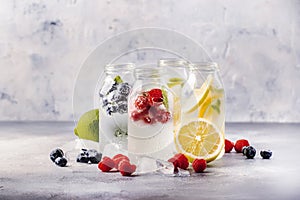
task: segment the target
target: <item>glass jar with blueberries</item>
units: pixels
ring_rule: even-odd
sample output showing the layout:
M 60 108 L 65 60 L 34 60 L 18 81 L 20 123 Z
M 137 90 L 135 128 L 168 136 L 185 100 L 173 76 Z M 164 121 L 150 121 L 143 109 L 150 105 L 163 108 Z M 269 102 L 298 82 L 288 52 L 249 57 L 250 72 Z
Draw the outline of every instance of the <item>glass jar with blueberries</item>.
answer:
M 127 109 L 128 105 L 127 103 L 127 99 L 131 89 L 133 81 L 133 72 L 134 64 L 130 63 L 125 64 L 110 64 L 106 66 L 104 71 L 104 75 L 100 89 L 99 94 L 100 98 L 99 119 L 99 137 L 100 149 L 102 152 L 107 144 L 111 144 L 123 146 L 126 144 L 127 136 L 127 118 L 128 120 Z

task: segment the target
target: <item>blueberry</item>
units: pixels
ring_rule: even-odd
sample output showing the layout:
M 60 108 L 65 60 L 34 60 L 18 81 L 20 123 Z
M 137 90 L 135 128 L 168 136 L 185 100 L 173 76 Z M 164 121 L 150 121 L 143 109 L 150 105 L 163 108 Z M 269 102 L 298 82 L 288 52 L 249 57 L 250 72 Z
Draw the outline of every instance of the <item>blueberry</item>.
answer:
M 54 163 L 56 159 L 56 158 L 61 157 L 65 156 L 64 155 L 63 151 L 61 149 L 57 148 L 57 149 L 52 150 L 50 154 L 50 158 Z
M 67 159 L 64 157 L 59 157 L 55 159 L 55 164 L 61 167 L 65 167 L 67 163 Z
M 94 164 L 96 164 L 100 162 L 102 157 L 102 154 L 97 152 L 95 149 L 92 149 L 87 151 L 87 156 L 90 162 Z
M 261 152 L 260 150 L 260 155 L 261 155 L 263 159 L 269 159 L 272 155 L 272 151 L 270 150 L 262 150 Z
M 87 153 L 85 153 L 81 152 L 77 157 L 76 161 L 82 163 L 88 163 L 89 161 L 89 159 Z
M 245 155 L 246 155 L 246 150 L 248 146 L 244 146 L 242 149 L 242 154 Z
M 121 83 L 118 87 L 118 92 L 123 95 L 128 96 L 130 92 L 131 87 L 130 86 L 128 83 Z
M 248 159 L 253 159 L 255 156 L 256 155 L 256 151 L 254 147 L 250 146 L 248 146 L 245 150 L 245 154 Z

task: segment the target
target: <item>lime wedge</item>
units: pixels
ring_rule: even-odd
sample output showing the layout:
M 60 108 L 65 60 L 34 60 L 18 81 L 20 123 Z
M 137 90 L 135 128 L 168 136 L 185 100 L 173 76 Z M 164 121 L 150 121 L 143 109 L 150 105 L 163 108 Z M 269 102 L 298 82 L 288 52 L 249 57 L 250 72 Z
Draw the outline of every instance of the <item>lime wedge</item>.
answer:
M 99 142 L 99 110 L 97 109 L 93 109 L 95 110 L 91 110 L 83 114 L 80 118 L 75 129 L 74 130 L 75 135 L 79 137 L 81 139 L 91 140 L 92 141 Z

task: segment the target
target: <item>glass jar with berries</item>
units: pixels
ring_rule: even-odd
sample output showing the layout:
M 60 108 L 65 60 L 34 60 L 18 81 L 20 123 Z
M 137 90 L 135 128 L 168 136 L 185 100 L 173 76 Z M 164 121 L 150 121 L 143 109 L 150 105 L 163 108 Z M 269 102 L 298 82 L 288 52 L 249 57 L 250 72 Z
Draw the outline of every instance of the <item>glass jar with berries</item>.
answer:
M 172 153 L 172 146 L 174 137 L 173 116 L 174 104 L 173 100 L 174 93 L 165 85 L 162 79 L 164 71 L 163 69 L 155 66 L 150 66 L 140 66 L 135 68 L 134 73 L 135 81 L 128 99 L 128 150 L 130 155 L 139 156 L 139 155 L 148 156 L 161 159 L 168 158 Z
M 133 77 L 133 72 L 134 64 L 130 63 L 125 64 L 110 64 L 106 66 L 104 72 L 99 93 L 100 98 L 99 121 L 99 134 L 100 150 L 104 151 L 105 146 L 108 144 L 112 144 L 116 145 L 121 148 L 125 145 L 126 147 L 127 131 L 128 120 L 127 113 L 128 104 L 127 102 L 134 78 Z

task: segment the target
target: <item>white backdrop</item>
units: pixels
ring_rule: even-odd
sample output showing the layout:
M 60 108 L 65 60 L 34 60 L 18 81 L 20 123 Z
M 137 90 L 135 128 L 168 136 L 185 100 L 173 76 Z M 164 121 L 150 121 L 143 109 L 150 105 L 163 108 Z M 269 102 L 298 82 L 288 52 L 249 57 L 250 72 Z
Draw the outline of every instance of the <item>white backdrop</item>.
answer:
M 126 0 L 112 1 L 81 0 L 51 1 L 10 1 L 0 0 L 0 120 L 56 120 L 60 121 L 72 120 L 72 95 L 75 78 L 80 66 L 94 48 L 107 38 L 124 31 L 144 27 L 160 27 L 175 30 L 193 38 L 204 46 L 212 58 L 219 63 L 227 97 L 227 112 L 226 120 L 232 122 L 300 122 L 300 0 L 259 0 L 245 1 L 233 0 L 229 1 L 207 0 L 173 1 L 169 0 L 135 1 Z

